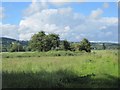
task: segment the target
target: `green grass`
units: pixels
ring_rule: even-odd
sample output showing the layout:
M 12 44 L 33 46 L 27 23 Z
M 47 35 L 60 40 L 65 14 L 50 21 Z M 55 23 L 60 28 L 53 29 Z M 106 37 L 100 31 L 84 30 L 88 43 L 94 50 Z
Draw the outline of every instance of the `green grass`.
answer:
M 22 87 L 26 88 L 30 87 L 35 88 L 45 88 L 43 87 L 52 88 L 60 87 L 65 88 L 111 88 L 118 87 L 118 55 L 117 51 L 113 50 L 112 51 L 108 50 L 101 50 L 99 51 L 94 51 L 91 53 L 74 52 L 66 51 L 51 51 L 42 53 L 34 52 L 30 52 L 22 53 L 24 52 L 18 53 L 3 53 L 2 65 L 3 83 L 3 88 L 14 87 L 14 88 L 18 87 Z
M 17 52 L 13 52 L 9 53 L 11 52 L 6 52 L 2 54 L 2 57 L 5 58 L 11 58 L 20 57 L 18 58 L 23 57 L 35 57 L 48 56 L 75 56 L 80 54 L 80 52 L 78 53 L 79 52 L 65 51 L 49 51 L 47 52 L 19 52 L 15 53 Z M 82 52 L 81 51 L 81 53 L 82 53 Z

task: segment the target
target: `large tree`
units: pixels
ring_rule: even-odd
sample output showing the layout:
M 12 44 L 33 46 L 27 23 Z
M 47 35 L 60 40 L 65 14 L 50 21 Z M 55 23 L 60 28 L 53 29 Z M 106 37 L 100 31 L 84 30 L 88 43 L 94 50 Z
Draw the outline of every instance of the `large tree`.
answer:
M 103 50 L 107 49 L 106 48 L 105 43 L 103 43 Z
M 65 50 L 70 50 L 71 48 L 70 47 L 70 43 L 66 40 L 62 40 L 64 41 L 61 41 L 60 49 Z
M 48 37 L 51 42 L 50 45 L 51 45 L 51 49 L 53 49 L 53 50 L 59 47 L 60 41 L 59 35 L 55 34 L 49 34 Z
M 44 41 L 45 34 L 46 33 L 42 31 L 38 33 L 33 35 L 30 41 L 30 46 L 33 51 L 43 51 L 44 43 L 45 39 Z
M 52 34 L 46 35 L 44 31 L 42 31 L 38 33 L 33 35 L 30 41 L 30 46 L 33 51 L 48 51 L 52 49 L 52 48 L 55 49 L 59 46 L 59 40 L 60 42 L 59 37 L 59 36 L 55 34 Z
M 91 46 L 89 41 L 87 40 L 89 39 L 84 38 L 80 43 L 80 49 L 81 51 L 84 50 L 87 52 L 91 52 Z

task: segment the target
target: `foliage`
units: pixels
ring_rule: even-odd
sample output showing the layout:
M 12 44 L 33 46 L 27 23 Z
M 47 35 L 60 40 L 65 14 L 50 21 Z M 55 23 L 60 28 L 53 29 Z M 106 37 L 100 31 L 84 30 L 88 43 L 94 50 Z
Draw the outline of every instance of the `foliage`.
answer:
M 16 42 L 11 44 L 11 48 L 10 51 L 13 52 L 19 52 L 24 51 L 23 46 L 19 43 Z
M 71 46 L 70 48 L 70 43 L 66 40 L 62 40 L 64 41 L 61 41 L 60 49 L 63 50 L 70 50 Z
M 81 55 L 86 54 L 82 52 L 78 52 L 66 51 L 51 51 L 53 50 L 46 52 L 38 52 L 40 53 L 36 52 L 22 52 L 14 53 L 16 52 L 9 53 L 11 52 L 7 53 L 8 52 L 4 53 L 3 53 L 2 57 L 5 58 L 14 58 L 27 57 L 25 58 L 30 57 L 39 57 L 50 56 L 48 57 L 57 56 L 79 56 L 81 53 Z
M 58 49 L 56 48 L 59 47 L 60 41 L 59 35 L 55 34 L 49 34 L 48 36 L 50 42 L 51 40 L 50 45 L 52 50 Z
M 1 46 L 0 51 L 5 52 L 9 52 L 11 49 L 11 44 L 17 42 L 21 44 L 23 48 L 24 47 L 28 45 L 28 41 L 19 41 L 14 39 L 3 37 L 1 37 L 0 40 Z M 26 49 L 25 47 L 24 49 Z
M 80 51 L 85 50 L 87 52 L 91 52 L 91 46 L 89 41 L 85 38 L 80 42 L 80 46 L 79 50 L 82 50 Z
M 42 31 L 38 33 L 33 35 L 30 41 L 30 46 L 33 51 L 48 51 L 52 49 L 56 49 L 59 45 L 59 36 L 56 34 L 52 34 L 46 35 L 44 31 Z
M 31 48 L 29 42 L 30 41 L 20 41 L 13 39 L 2 37 L 0 39 L 1 46 L 0 51 L 2 52 L 6 52 L 10 51 L 11 47 L 10 45 L 15 42 L 19 42 L 21 44 L 25 51 L 27 51 L 37 51 L 33 49 L 31 50 Z M 95 43 L 91 42 L 91 49 L 98 50 L 103 50 L 103 43 L 101 42 L 98 43 L 97 41 L 96 43 L 94 42 Z M 116 43 L 106 43 L 108 42 L 104 43 L 105 45 L 105 49 L 110 50 L 114 49 L 118 49 L 120 45 L 119 45 Z M 79 42 L 69 42 L 70 44 L 70 50 L 73 51 L 78 51 L 79 49 Z M 61 45 L 60 44 L 61 40 L 60 42 L 59 39 L 57 43 L 53 41 L 54 43 L 55 44 L 50 43 L 49 46 L 53 48 L 51 48 L 52 50 L 56 49 L 54 50 L 58 49 L 56 50 L 60 49 Z M 51 46 L 54 45 L 53 47 Z M 57 46 L 56 48 L 54 47 Z
M 70 48 L 76 51 L 79 51 L 80 49 L 80 44 L 76 43 L 76 44 L 71 45 L 72 47 Z
M 106 48 L 105 43 L 103 43 L 103 50 L 107 49 Z

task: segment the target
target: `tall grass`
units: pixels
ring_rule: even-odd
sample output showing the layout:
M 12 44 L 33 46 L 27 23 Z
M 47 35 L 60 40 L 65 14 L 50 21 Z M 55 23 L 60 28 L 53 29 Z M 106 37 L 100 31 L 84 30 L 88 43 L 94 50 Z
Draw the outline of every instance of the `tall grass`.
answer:
M 5 58 L 9 58 L 22 57 L 35 57 L 48 56 L 75 56 L 79 54 L 77 52 L 67 51 L 49 51 L 47 52 L 19 52 L 15 53 L 17 52 L 13 52 L 9 53 L 11 52 L 6 52 L 2 54 L 2 57 Z
M 88 87 L 89 88 L 99 88 L 103 87 L 105 88 L 118 87 L 118 56 L 117 51 L 105 51 L 101 50 L 103 51 L 94 51 L 91 53 L 87 53 L 64 51 L 56 51 L 40 53 L 37 52 L 31 53 L 32 52 L 28 53 L 3 53 L 2 67 L 3 75 L 3 88 L 10 87 L 26 87 L 24 88 L 33 87 L 39 88 L 43 87 L 47 87 L 51 88 L 54 87 L 58 87 L 69 88 L 67 87 L 76 88 L 74 87 L 84 88 Z M 72 54 L 73 55 L 69 55 L 68 53 Z M 56 54 L 61 54 L 59 55 L 54 55 Z M 19 56 L 20 54 L 21 58 L 17 56 Z M 8 58 L 5 56 L 9 56 L 9 58 Z M 67 52 L 67 56 L 66 54 Z

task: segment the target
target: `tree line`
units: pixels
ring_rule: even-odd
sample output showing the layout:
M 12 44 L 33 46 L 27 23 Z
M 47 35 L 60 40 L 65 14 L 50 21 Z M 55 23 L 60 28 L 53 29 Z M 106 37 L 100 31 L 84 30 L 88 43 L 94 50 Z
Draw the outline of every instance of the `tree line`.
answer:
M 44 31 L 40 31 L 42 32 L 39 32 L 33 35 L 30 40 L 27 47 L 24 47 L 20 44 L 16 42 L 11 44 L 11 48 L 10 51 L 13 52 L 28 51 L 34 51 L 43 52 L 53 50 L 63 50 L 68 51 L 66 50 L 74 51 L 78 50 L 81 51 L 83 50 L 87 52 L 91 52 L 91 46 L 89 41 L 87 41 L 89 40 L 85 38 L 81 41 L 80 42 L 79 44 L 73 44 L 75 43 L 71 44 L 69 41 L 65 40 L 60 40 L 60 38 L 58 34 L 50 34 L 46 35 Z

